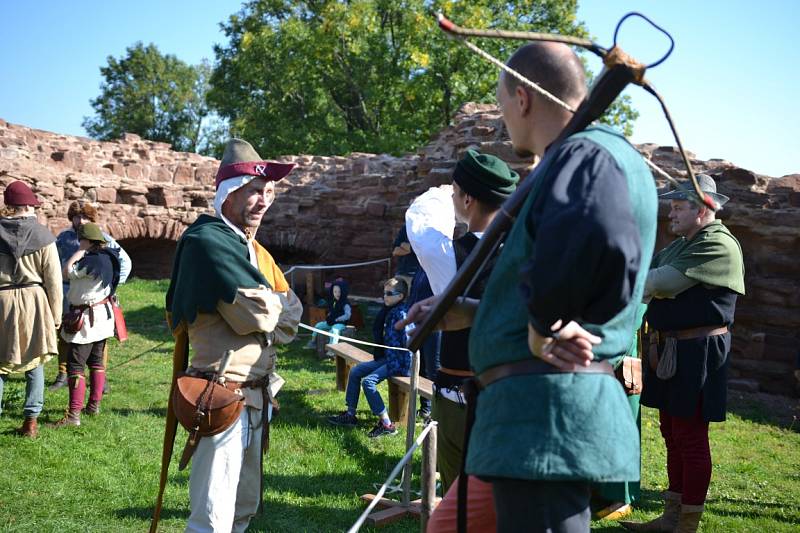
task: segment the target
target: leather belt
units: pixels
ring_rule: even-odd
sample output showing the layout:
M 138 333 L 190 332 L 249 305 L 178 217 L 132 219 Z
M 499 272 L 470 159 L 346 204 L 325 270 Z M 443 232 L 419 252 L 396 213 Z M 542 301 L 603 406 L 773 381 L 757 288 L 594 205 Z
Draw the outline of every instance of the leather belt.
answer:
M 0 291 L 19 289 L 22 289 L 32 287 L 43 287 L 43 284 L 38 282 L 34 282 L 30 283 L 26 283 L 13 285 L 8 285 L 0 287 Z
M 453 369 L 445 367 L 440 367 L 436 370 L 439 372 L 458 377 L 472 377 L 476 374 L 470 370 Z
M 217 383 L 232 391 L 245 388 L 256 389 L 264 388 L 268 382 L 268 378 L 265 377 L 254 380 L 250 380 L 242 382 L 232 381 L 226 379 L 224 383 Z M 190 371 L 191 375 L 209 380 L 214 380 L 216 374 L 207 372 Z
M 579 366 L 571 370 L 563 370 L 540 359 L 533 359 L 533 358 L 516 362 L 504 364 L 489 368 L 477 376 L 477 380 L 481 388 L 485 388 L 497 381 L 506 378 L 520 375 L 539 374 L 582 373 L 588 373 L 607 374 L 614 377 L 614 371 L 612 365 L 606 361 L 592 361 L 589 366 Z
M 684 340 L 707 337 L 725 334 L 729 331 L 727 326 L 703 326 L 705 327 L 700 327 L 681 330 L 669 331 L 657 331 L 659 339 L 674 338 L 678 340 Z

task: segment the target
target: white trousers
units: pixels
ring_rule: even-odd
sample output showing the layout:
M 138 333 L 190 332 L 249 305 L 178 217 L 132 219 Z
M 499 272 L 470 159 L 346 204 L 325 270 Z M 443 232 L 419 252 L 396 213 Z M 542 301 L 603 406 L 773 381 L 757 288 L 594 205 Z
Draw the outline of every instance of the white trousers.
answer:
M 193 455 L 189 484 L 191 513 L 186 528 L 186 533 L 212 533 L 245 532 L 250 520 L 257 512 L 260 498 L 261 482 L 261 410 L 245 407 L 237 421 L 225 431 L 214 436 L 201 438 Z M 272 406 L 268 404 L 268 417 L 272 414 Z

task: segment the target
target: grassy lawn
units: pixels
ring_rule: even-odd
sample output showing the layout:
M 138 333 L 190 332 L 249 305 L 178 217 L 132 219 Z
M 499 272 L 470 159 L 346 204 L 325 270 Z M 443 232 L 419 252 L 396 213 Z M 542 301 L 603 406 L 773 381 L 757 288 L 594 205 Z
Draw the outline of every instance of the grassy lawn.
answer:
M 108 376 L 112 391 L 103 400 L 101 416 L 83 419 L 81 428 L 42 429 L 38 440 L 19 439 L 11 431 L 21 423 L 24 380 L 18 375 L 6 385 L 5 409 L 0 421 L 0 532 L 146 531 L 157 487 L 166 400 L 171 370 L 172 340 L 163 321 L 163 298 L 167 283 L 135 280 L 119 289 L 131 337 L 123 346 L 113 341 Z M 328 426 L 323 417 L 343 408 L 343 394 L 335 390 L 333 365 L 300 348 L 305 338 L 282 351 L 278 369 L 287 382 L 279 397 L 283 409 L 273 428 L 270 454 L 266 464 L 265 513 L 251 524 L 250 531 L 343 531 L 354 522 L 364 507 L 358 495 L 375 491 L 404 452 L 404 435 L 373 440 L 365 436 L 372 423 L 365 401 L 360 406 L 361 427 L 350 431 Z M 774 412 L 757 402 L 740 397 L 727 423 L 712 425 L 713 478 L 703 531 L 797 531 L 800 524 L 800 433 L 777 423 Z M 648 519 L 658 513 L 658 491 L 665 486 L 664 450 L 654 412 L 645 408 L 643 422 L 643 498 L 635 517 Z M 177 459 L 173 460 L 160 530 L 182 532 L 188 512 L 188 471 L 177 472 Z M 58 420 L 67 405 L 67 390 L 47 392 L 41 422 Z M 383 529 L 387 531 L 418 531 L 418 524 L 409 518 Z M 597 531 L 617 531 L 616 526 L 599 523 L 592 524 Z M 48 384 L 56 373 L 55 360 L 46 367 Z M 180 432 L 176 447 L 183 447 L 186 433 Z

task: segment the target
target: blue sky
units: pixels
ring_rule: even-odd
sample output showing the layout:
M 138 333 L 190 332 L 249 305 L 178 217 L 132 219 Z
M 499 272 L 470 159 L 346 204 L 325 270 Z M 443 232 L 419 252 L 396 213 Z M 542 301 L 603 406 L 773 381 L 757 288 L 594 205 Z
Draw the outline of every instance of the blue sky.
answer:
M 800 26 L 800 11 L 795 0 L 765 0 L 759 3 L 745 0 L 581 0 L 578 14 L 601 45 L 610 45 L 617 20 L 628 11 L 639 10 L 670 31 L 677 43 L 669 60 L 647 75 L 666 100 L 686 147 L 703 159 L 722 158 L 762 174 L 774 176 L 800 172 L 800 108 L 796 101 L 800 89 L 799 54 L 791 39 Z M 4 23 L 4 37 L 0 52 L 0 118 L 15 123 L 71 135 L 85 135 L 81 120 L 93 112 L 88 101 L 99 93 L 100 67 L 106 64 L 109 54 L 120 58 L 135 41 L 154 42 L 163 53 L 170 53 L 193 65 L 203 58 L 213 59 L 212 44 L 225 42 L 218 24 L 240 8 L 240 1 L 187 0 L 122 2 L 86 0 L 71 3 L 54 0 L 1 1 L 0 18 Z M 632 141 L 674 145 L 669 129 L 654 99 L 635 86 L 627 90 L 640 114 Z M 632 21 L 623 28 L 619 43 L 627 52 L 646 62 L 655 60 L 667 46 L 664 39 L 641 23 Z

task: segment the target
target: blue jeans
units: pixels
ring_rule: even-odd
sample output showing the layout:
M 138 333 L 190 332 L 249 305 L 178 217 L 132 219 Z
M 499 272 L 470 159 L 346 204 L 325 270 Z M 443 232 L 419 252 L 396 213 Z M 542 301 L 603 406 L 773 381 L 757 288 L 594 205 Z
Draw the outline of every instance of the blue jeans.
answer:
M 44 398 L 44 388 L 45 382 L 43 365 L 40 365 L 33 369 L 25 372 L 26 386 L 26 391 L 23 415 L 27 418 L 36 418 L 41 412 L 43 408 Z M 0 415 L 2 412 L 2 400 L 5 380 L 9 378 L 7 374 L 0 374 Z
M 346 392 L 346 403 L 349 411 L 355 414 L 359 399 L 359 386 L 363 387 L 364 393 L 373 414 L 379 417 L 385 410 L 385 406 L 380 394 L 377 390 L 378 383 L 385 380 L 389 377 L 388 365 L 382 360 L 361 363 L 355 366 L 350 370 Z

